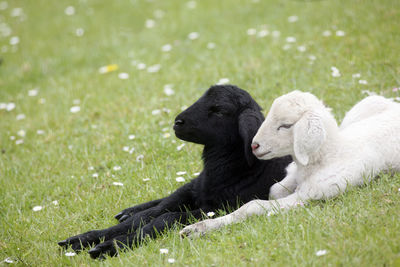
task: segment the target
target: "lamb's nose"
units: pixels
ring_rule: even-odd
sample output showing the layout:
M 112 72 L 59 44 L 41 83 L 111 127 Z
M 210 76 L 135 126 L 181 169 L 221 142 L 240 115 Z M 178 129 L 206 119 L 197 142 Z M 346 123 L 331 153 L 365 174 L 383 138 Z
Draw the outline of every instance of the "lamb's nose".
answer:
M 184 124 L 184 120 L 178 119 L 176 120 L 175 121 L 175 126 L 179 126 Z
M 259 148 L 260 145 L 257 143 L 253 143 L 252 142 L 251 147 L 253 151 Z

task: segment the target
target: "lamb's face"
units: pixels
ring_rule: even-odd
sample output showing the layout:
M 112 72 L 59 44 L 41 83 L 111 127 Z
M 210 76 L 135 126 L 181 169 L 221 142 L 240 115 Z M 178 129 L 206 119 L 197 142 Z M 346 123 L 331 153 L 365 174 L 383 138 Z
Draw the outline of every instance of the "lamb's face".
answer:
M 275 100 L 268 115 L 253 139 L 253 153 L 257 158 L 265 160 L 277 157 L 280 157 L 293 154 L 293 130 L 295 123 L 299 120 L 301 116 L 300 112 L 293 112 L 293 108 L 290 102 L 284 101 L 283 101 L 282 97 Z
M 231 86 L 213 86 L 205 92 L 205 94 L 192 105 L 176 117 L 174 127 L 175 133 L 178 138 L 191 142 L 206 145 L 222 145 L 235 142 L 240 138 L 238 130 L 238 117 L 242 108 L 237 98 L 243 97 L 243 91 L 238 88 Z M 245 96 L 252 100 L 248 94 Z M 262 117 L 261 112 L 259 112 Z
M 337 127 L 336 122 L 330 114 L 328 109 L 313 94 L 294 91 L 275 100 L 266 119 L 253 139 L 252 147 L 254 155 L 260 159 L 266 160 L 271 158 L 289 155 L 293 156 L 300 164 L 307 165 L 310 157 L 322 146 L 326 139 L 326 134 L 325 123 L 331 124 L 333 128 Z

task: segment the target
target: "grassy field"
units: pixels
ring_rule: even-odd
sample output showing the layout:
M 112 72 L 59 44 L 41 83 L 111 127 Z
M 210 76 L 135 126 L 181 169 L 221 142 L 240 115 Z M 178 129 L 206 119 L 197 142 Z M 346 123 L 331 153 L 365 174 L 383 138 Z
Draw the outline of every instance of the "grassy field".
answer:
M 270 217 L 264 216 L 251 218 L 242 224 L 231 226 L 200 239 L 180 239 L 176 229 L 141 247 L 102 262 L 92 260 L 86 252 L 69 258 L 57 245 L 57 241 L 88 230 L 108 227 L 117 221 L 112 217 L 125 207 L 167 195 L 182 184 L 175 181 L 177 171 L 186 171 L 186 181 L 201 169 L 201 146 L 185 143 L 175 138 L 171 126 L 175 116 L 186 106 L 190 105 L 211 85 L 224 79 L 249 91 L 267 112 L 274 98 L 295 89 L 313 92 L 332 108 L 339 122 L 348 109 L 370 91 L 389 97 L 398 97 L 400 84 L 400 0 L 279 1 L 264 0 L 254 1 L 205 0 L 191 1 L 97 1 L 93 0 L 47 1 L 0 0 L 0 171 L 0 266 L 6 258 L 20 266 L 158 266 L 162 265 L 199 266 L 400 266 L 400 175 L 383 176 L 371 184 L 351 191 L 333 200 L 313 203 L 307 207 Z M 101 74 L 98 68 L 116 63 L 117 70 Z M 169 254 L 160 254 L 160 248 L 169 248 Z M 164 88 L 172 88 L 175 94 L 166 94 Z M 326 255 L 316 256 L 318 250 L 326 250 Z

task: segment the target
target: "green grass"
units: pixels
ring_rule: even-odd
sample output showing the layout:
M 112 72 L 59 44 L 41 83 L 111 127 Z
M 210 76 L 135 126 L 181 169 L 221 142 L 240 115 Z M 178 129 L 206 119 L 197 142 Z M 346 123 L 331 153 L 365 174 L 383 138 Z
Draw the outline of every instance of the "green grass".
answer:
M 367 186 L 355 189 L 333 200 L 313 203 L 306 208 L 270 217 L 264 216 L 251 218 L 244 223 L 228 227 L 196 240 L 180 239 L 176 230 L 171 230 L 161 237 L 129 252 L 102 262 L 91 260 L 87 253 L 67 258 L 55 242 L 90 229 L 109 227 L 117 222 L 112 217 L 123 208 L 167 195 L 181 185 L 175 181 L 177 171 L 187 170 L 186 180 L 201 169 L 201 146 L 188 144 L 180 151 L 175 148 L 183 142 L 174 137 L 171 124 L 183 105 L 189 106 L 212 84 L 223 78 L 249 91 L 267 111 L 275 97 L 295 89 L 313 92 L 332 108 L 338 120 L 342 119 L 346 111 L 364 96 L 362 90 L 374 91 L 388 97 L 397 97 L 392 89 L 400 86 L 400 2 L 396 0 L 280 1 L 222 1 L 200 0 L 195 9 L 189 9 L 185 1 L 97 1 L 91 0 L 69 1 L 36 1 L 8 0 L 8 7 L 0 12 L 0 102 L 17 104 L 13 111 L 0 111 L 0 262 L 10 256 L 18 265 L 41 266 L 84 266 L 93 265 L 116 266 L 153 266 L 168 265 L 167 258 L 174 258 L 178 266 L 369 266 L 400 266 L 400 231 L 400 175 L 384 176 Z M 139 70 L 130 63 L 134 60 L 150 65 L 161 64 L 161 70 L 155 73 Z M 261 29 L 263 24 L 271 33 L 263 38 L 246 35 L 247 28 Z M 97 73 L 100 66 L 118 64 L 119 70 L 104 75 Z M 166 96 L 163 92 L 164 84 L 172 84 L 176 95 Z M 288 51 L 283 49 L 289 36 L 295 36 L 297 40 Z M 77 98 L 82 111 L 74 114 L 69 111 Z M 155 19 L 156 25 L 151 30 L 145 27 L 145 19 Z M 67 16 L 63 11 L 70 5 L 75 6 L 75 15 Z M 170 113 L 151 115 L 154 109 L 170 108 Z M 341 77 L 331 77 L 331 66 L 340 69 Z M 14 8 L 22 8 L 24 16 L 11 17 Z M 195 41 L 187 38 L 189 32 L 197 32 L 201 35 Z M 15 47 L 9 44 L 11 36 L 18 36 L 20 41 Z M 162 52 L 160 47 L 169 43 L 174 47 L 170 52 Z M 119 72 L 127 72 L 131 76 L 126 81 L 118 78 Z M 328 250 L 326 255 L 317 258 L 315 252 L 322 249 Z M 164 18 L 153 18 L 156 10 L 164 11 Z M 288 23 L 288 16 L 298 15 L 298 22 Z M 28 91 L 38 87 L 38 96 L 28 96 Z M 159 248 L 169 248 L 169 255 L 160 255 Z M 125 146 L 134 147 L 132 155 L 121 149 Z M 8 36 L 4 36 L 5 23 L 13 32 Z M 84 29 L 84 36 L 78 37 L 75 33 L 78 28 Z M 209 42 L 215 42 L 215 50 L 206 49 Z M 333 34 L 325 38 L 321 33 L 329 29 Z M 44 210 L 33 212 L 32 207 L 42 205 Z M 335 36 L 336 30 L 344 30 L 345 36 Z M 26 119 L 16 120 L 17 114 L 26 114 Z M 27 132 L 25 137 L 17 136 L 19 129 Z M 111 185 L 114 181 L 123 182 L 123 187 Z M 280 37 L 272 37 L 272 31 L 280 31 Z M 143 154 L 144 160 L 137 163 L 136 156 Z M 360 73 L 362 78 L 352 78 L 353 73 Z M 297 47 L 306 46 L 306 52 L 300 52 Z M 367 80 L 368 84 L 358 84 L 359 79 Z M 137 139 L 129 140 L 129 134 L 135 134 Z M 23 138 L 23 144 L 17 145 L 15 141 Z M 44 130 L 44 135 L 38 135 L 36 130 Z M 114 171 L 113 166 L 121 166 L 121 170 Z M 164 138 L 164 133 L 170 133 L 172 137 Z M 310 55 L 316 58 L 311 65 Z M 51 204 L 56 199 L 60 205 Z M 91 177 L 98 172 L 99 178 Z

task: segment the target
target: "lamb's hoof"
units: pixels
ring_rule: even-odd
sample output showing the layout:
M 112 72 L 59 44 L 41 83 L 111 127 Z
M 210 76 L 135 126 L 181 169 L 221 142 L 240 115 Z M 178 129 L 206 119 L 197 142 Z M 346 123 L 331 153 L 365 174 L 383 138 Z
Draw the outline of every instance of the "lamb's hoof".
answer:
M 69 243 L 68 242 L 66 238 L 65 240 L 61 241 L 58 242 L 58 245 L 64 248 L 67 248 Z
M 207 230 L 207 228 L 204 222 L 200 222 L 187 226 L 180 231 L 179 233 L 182 238 L 188 237 L 189 238 L 195 238 L 200 237 L 206 234 Z
M 102 236 L 102 235 L 99 234 L 99 231 L 94 230 L 79 235 L 73 236 L 62 241 L 58 242 L 58 245 L 66 249 L 70 246 L 76 252 L 78 252 L 94 244 L 95 245 L 99 243 Z
M 120 223 L 124 222 L 124 221 L 130 217 L 129 215 L 123 215 L 119 220 Z
M 120 218 L 125 214 L 123 212 L 119 212 L 118 214 L 114 216 L 115 219 L 120 220 Z
M 96 247 L 95 247 L 91 249 L 87 252 L 89 253 L 91 257 L 95 259 L 100 257 L 102 253 L 102 250 L 100 248 Z
M 113 240 L 110 240 L 103 243 L 101 243 L 97 245 L 88 251 L 88 252 L 93 259 L 97 259 L 104 260 L 106 255 L 113 257 L 118 255 L 118 252 Z

